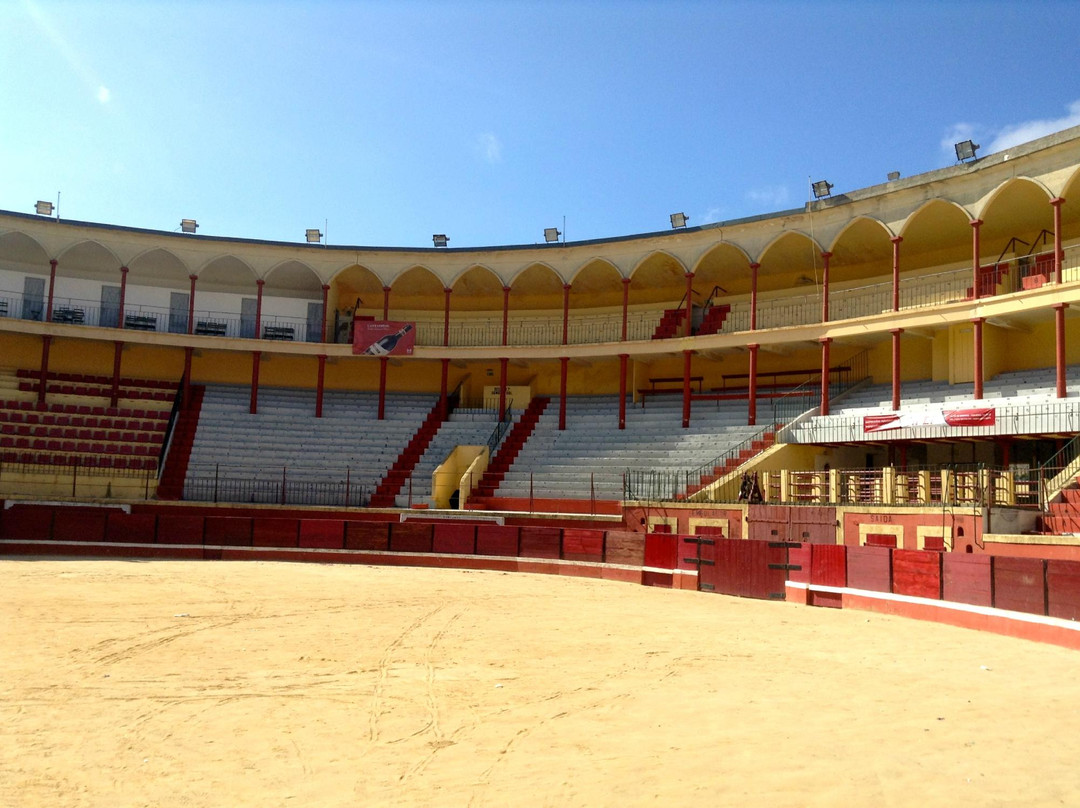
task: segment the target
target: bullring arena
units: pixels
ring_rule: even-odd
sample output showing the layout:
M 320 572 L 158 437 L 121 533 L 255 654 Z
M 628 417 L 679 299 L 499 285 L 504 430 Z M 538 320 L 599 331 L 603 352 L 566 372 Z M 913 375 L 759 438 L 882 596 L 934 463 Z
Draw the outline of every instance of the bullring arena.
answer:
M 0 575 L 3 579 L 0 802 L 11 805 L 524 804 L 1072 804 L 1078 800 L 1075 661 L 1080 642 L 1080 342 L 1075 315 L 1080 286 L 1080 127 L 950 167 L 743 220 L 605 240 L 475 249 L 345 247 L 215 238 L 0 212 Z

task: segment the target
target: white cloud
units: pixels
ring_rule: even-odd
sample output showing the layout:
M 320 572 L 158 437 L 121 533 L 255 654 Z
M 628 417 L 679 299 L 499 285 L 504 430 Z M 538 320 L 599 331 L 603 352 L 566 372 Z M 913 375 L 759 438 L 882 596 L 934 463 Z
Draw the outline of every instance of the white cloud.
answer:
M 698 215 L 698 224 L 709 224 L 722 220 L 724 209 L 718 206 L 712 206 L 704 213 Z
M 488 163 L 493 164 L 498 163 L 502 161 L 502 144 L 498 137 L 492 133 L 488 132 L 479 134 L 477 141 L 478 148 L 481 155 Z
M 756 205 L 772 210 L 784 208 L 789 204 L 791 195 L 787 186 L 765 186 L 749 190 L 746 195 L 747 199 Z
M 98 101 L 103 104 L 107 104 L 111 98 L 111 93 L 109 89 L 103 85 L 98 87 L 96 95 Z
M 1040 119 L 1009 124 L 996 128 L 992 128 L 966 122 L 956 123 L 947 128 L 940 143 L 943 153 L 955 158 L 954 144 L 970 139 L 981 145 L 979 153 L 986 155 L 1004 150 L 1075 126 L 1080 125 L 1080 99 L 1067 104 L 1066 114 L 1057 118 Z

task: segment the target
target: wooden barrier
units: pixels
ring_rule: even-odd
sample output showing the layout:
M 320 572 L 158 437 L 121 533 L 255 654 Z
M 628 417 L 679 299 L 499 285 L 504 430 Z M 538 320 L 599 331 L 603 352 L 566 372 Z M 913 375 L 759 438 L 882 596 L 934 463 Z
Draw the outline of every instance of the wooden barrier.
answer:
M 991 556 L 962 553 L 944 553 L 942 559 L 942 585 L 943 599 L 951 602 L 990 607 L 993 599 L 992 584 Z
M 434 525 L 433 551 L 437 553 L 460 554 L 476 554 L 476 536 L 477 526 L 473 524 L 438 523 Z
M 305 548 L 332 549 L 344 549 L 344 521 L 328 519 L 305 519 L 300 521 L 298 547 Z
M 847 586 L 858 589 L 882 592 L 893 592 L 893 574 L 892 553 L 889 548 L 878 546 L 849 546 L 847 550 Z
M 253 519 L 245 517 L 219 517 L 207 516 L 205 520 L 204 537 L 205 544 L 219 546 L 252 546 Z
M 632 566 L 640 566 L 644 565 L 645 534 L 629 531 L 607 531 L 605 537 L 605 561 L 609 564 L 616 564 Z
M 1010 557 L 994 557 L 992 565 L 994 600 L 993 607 L 1042 615 L 1047 614 L 1045 590 L 1045 562 L 1041 559 Z
M 520 528 L 519 558 L 528 558 L 560 559 L 561 555 L 562 532 L 560 528 L 554 527 L 543 527 L 525 526 Z
M 162 544 L 202 545 L 204 541 L 204 517 L 193 515 L 171 514 L 163 514 L 157 517 L 157 526 L 155 539 L 156 543 Z
M 514 526 L 507 526 L 482 524 L 477 526 L 476 545 L 476 551 L 477 555 L 517 557 L 519 553 L 520 529 Z
M 1062 560 L 1047 560 L 1046 568 L 1047 609 L 1049 616 L 1070 620 L 1080 620 L 1080 561 Z
M 256 547 L 298 547 L 299 519 L 255 518 L 253 522 L 252 544 Z
M 390 550 L 396 552 L 429 553 L 433 550 L 433 525 L 429 523 L 405 522 L 403 523 L 391 523 L 390 528 Z
M 941 554 L 936 552 L 897 549 L 892 551 L 893 559 L 893 592 L 897 594 L 934 599 L 941 599 Z
M 0 523 L 0 537 L 9 540 L 47 540 L 52 538 L 53 517 L 54 509 L 31 505 L 15 505 L 3 511 L 3 519 Z
M 140 513 L 130 514 L 120 511 L 113 511 L 108 514 L 104 539 L 106 542 L 151 544 L 155 539 L 157 518 L 155 514 Z
M 604 558 L 604 531 L 595 529 L 563 528 L 562 533 L 562 558 L 568 560 L 596 562 L 602 562 Z
M 347 521 L 345 525 L 345 549 L 358 550 L 387 551 L 389 547 L 389 522 L 367 522 Z

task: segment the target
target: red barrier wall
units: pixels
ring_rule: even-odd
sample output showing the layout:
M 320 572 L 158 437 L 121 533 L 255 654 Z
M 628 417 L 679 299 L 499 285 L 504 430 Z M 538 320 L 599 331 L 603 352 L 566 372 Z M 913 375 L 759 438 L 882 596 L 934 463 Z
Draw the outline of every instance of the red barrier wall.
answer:
M 993 566 L 994 607 L 998 608 L 1044 615 L 1046 611 L 1044 561 L 1040 559 L 994 557 Z
M 254 518 L 253 523 L 253 529 L 252 542 L 254 547 L 298 547 L 299 519 Z
M 1071 620 L 1080 620 L 1080 561 L 1064 560 L 1048 560 L 1046 570 L 1048 616 Z
M 163 544 L 178 544 L 199 545 L 203 544 L 204 517 L 174 514 L 161 514 L 157 520 L 156 543 Z
M 536 558 L 559 559 L 561 552 L 561 529 L 552 527 L 536 527 L 529 526 L 520 528 L 520 545 L 519 556 L 523 558 Z
M 365 522 L 350 521 L 345 523 L 345 549 L 362 550 L 385 551 L 389 549 L 389 523 L 383 522 Z
M 788 571 L 788 580 L 801 583 L 810 583 L 812 566 L 812 544 L 800 543 L 799 545 L 790 547 L 788 551 L 788 563 L 793 568 Z
M 847 585 L 851 588 L 882 592 L 892 592 L 892 552 L 888 547 L 876 546 L 849 546 L 847 553 Z
M 701 566 L 700 583 L 704 586 L 711 586 L 717 593 L 765 599 L 783 599 L 785 590 L 786 571 L 778 568 L 790 557 L 783 547 L 770 547 L 770 542 L 764 541 L 729 539 L 716 539 L 714 546 L 708 549 L 714 551 L 714 564 Z
M 397 552 L 405 552 L 428 553 L 432 552 L 433 544 L 433 524 L 407 522 L 390 524 L 390 550 Z
M 107 512 L 99 509 L 57 507 L 54 513 L 52 532 L 53 539 L 60 541 L 75 541 L 100 542 L 104 540 L 106 525 Z
M 564 528 L 562 532 L 562 558 L 569 560 L 597 562 L 603 561 L 604 547 L 604 531 L 599 530 Z
M 474 554 L 476 550 L 476 524 L 455 524 L 439 523 L 434 526 L 433 551 L 437 553 L 462 554 Z
M 654 567 L 665 570 L 675 569 L 678 549 L 681 540 L 677 535 L 655 532 L 646 535 L 644 549 L 644 565 L 648 567 Z
M 477 525 L 476 548 L 476 553 L 480 555 L 516 557 L 519 553 L 519 534 L 520 528 L 511 526 L 489 525 Z
M 122 512 L 110 512 L 107 517 L 105 541 L 123 543 L 141 543 L 150 544 L 154 542 L 156 531 L 156 514 L 130 514 Z
M 629 531 L 607 531 L 605 539 L 605 561 L 610 564 L 616 564 L 634 566 L 640 566 L 644 564 L 645 534 Z
M 209 516 L 205 518 L 204 541 L 207 545 L 242 546 L 252 546 L 252 519 L 239 517 L 217 517 Z
M 992 603 L 992 591 L 991 560 L 990 556 L 962 553 L 946 553 L 942 555 L 943 599 L 951 602 L 990 607 Z
M 337 549 L 344 549 L 344 520 L 319 519 L 317 520 L 300 520 L 299 547 L 304 548 Z
M 811 548 L 811 583 L 822 586 L 845 587 L 847 582 L 846 573 L 846 552 L 847 548 L 841 545 L 813 544 Z
M 52 536 L 53 508 L 29 505 L 15 505 L 3 511 L 3 520 L 0 524 L 3 539 L 16 540 L 49 540 Z
M 934 599 L 941 599 L 941 553 L 898 549 L 893 551 L 893 592 L 897 594 Z

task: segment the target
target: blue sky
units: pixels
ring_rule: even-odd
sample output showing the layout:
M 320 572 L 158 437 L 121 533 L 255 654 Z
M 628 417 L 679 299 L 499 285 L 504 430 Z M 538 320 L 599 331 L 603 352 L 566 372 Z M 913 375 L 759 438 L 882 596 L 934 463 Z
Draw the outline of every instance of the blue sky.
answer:
M 36 199 L 61 200 L 61 217 L 165 230 L 178 229 L 180 218 L 196 218 L 202 234 L 302 242 L 306 227 L 326 229 L 329 244 L 430 247 L 432 233 L 447 233 L 452 248 L 542 242 L 544 227 L 564 227 L 570 241 L 667 229 L 670 212 L 685 211 L 694 225 L 802 206 L 810 178 L 830 180 L 838 193 L 877 184 L 893 169 L 907 176 L 955 163 L 952 143 L 972 136 L 984 153 L 1080 123 L 1080 2 L 591 2 L 134 2 L 59 2 L 0 0 L 0 208 L 30 213 Z

